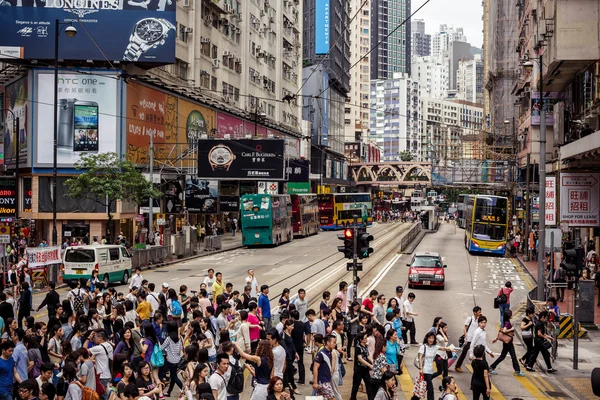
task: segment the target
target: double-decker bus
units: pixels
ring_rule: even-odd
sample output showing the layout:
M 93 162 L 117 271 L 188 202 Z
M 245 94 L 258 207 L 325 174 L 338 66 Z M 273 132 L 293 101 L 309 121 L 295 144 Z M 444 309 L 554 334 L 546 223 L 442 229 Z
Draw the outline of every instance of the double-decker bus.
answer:
M 242 233 L 242 244 L 245 246 L 268 245 L 278 245 L 293 240 L 293 235 L 291 219 L 292 215 L 292 205 L 290 195 L 249 194 L 242 196 L 241 201 L 240 210 Z
M 413 211 L 420 212 L 423 205 L 426 199 L 423 196 L 423 192 L 419 190 L 415 190 L 412 192 L 411 199 L 411 210 Z
M 465 246 L 469 252 L 504 255 L 507 241 L 508 225 L 508 198 L 504 197 L 488 195 L 471 195 L 466 200 L 465 218 L 466 222 L 465 233 Z
M 459 194 L 457 200 L 457 218 L 456 216 L 457 223 L 456 223 L 459 228 L 465 229 L 465 223 L 466 225 L 465 216 L 466 203 L 469 196 L 472 196 L 468 194 Z
M 371 195 L 368 193 L 338 193 L 334 194 L 322 194 L 318 195 L 320 223 L 321 230 L 331 230 L 342 229 L 353 225 L 353 216 L 358 215 L 358 224 L 362 226 L 367 225 L 371 225 L 373 221 L 371 213 L 372 207 Z
M 294 236 L 300 236 L 307 237 L 318 233 L 320 228 L 319 221 L 319 205 L 317 197 L 315 194 L 291 194 L 292 210 L 292 223 Z

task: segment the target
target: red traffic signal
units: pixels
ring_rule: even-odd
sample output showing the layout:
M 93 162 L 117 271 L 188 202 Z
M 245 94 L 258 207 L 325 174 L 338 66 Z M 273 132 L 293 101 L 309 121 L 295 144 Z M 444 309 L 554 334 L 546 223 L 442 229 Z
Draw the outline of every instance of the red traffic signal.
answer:
M 353 236 L 353 230 L 351 229 L 345 229 L 344 232 L 344 236 L 347 238 L 352 238 Z

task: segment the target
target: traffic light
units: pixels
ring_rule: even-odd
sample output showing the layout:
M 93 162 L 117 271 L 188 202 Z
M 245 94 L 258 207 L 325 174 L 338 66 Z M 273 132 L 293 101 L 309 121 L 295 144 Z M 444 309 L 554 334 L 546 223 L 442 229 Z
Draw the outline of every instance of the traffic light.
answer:
M 576 263 L 576 253 L 575 249 L 565 249 L 563 252 L 564 257 L 563 262 L 565 266 L 567 276 L 572 277 L 576 276 L 578 271 Z
M 367 233 L 366 228 L 358 228 L 358 235 L 357 239 L 358 245 L 357 253 L 359 259 L 368 258 L 370 254 L 374 252 L 373 248 L 370 247 L 370 243 L 374 238 L 373 236 Z
M 344 253 L 345 258 L 352 259 L 354 255 L 354 233 L 353 229 L 345 229 L 343 234 L 338 235 L 338 239 L 343 240 L 344 244 L 343 246 L 338 246 L 338 251 Z

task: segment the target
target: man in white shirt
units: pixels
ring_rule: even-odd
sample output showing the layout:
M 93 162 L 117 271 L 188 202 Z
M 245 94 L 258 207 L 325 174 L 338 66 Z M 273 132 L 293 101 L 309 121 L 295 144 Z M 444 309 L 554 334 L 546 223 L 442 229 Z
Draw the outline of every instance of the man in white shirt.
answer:
M 416 297 L 412 292 L 408 294 L 408 299 L 404 302 L 404 306 L 405 322 L 406 329 L 403 333 L 403 339 L 405 343 L 408 343 L 408 332 L 410 332 L 410 344 L 415 345 L 420 345 L 416 340 L 416 329 L 413 317 L 418 316 L 418 313 L 414 312 L 412 305 Z
M 217 367 L 214 373 L 210 376 L 209 383 L 211 387 L 213 396 L 215 400 L 227 400 L 227 394 L 226 390 L 228 379 L 227 372 L 229 368 L 229 355 L 222 353 L 216 355 L 216 363 Z
M 455 368 L 456 372 L 463 373 L 461 367 L 464 360 L 471 347 L 471 343 L 473 339 L 473 335 L 478 326 L 478 320 L 482 313 L 482 308 L 476 305 L 473 309 L 473 315 L 467 318 L 464 323 L 463 334 L 465 338 L 465 343 L 462 348 L 461 354 L 456 363 L 456 367 Z
M 135 286 L 135 287 L 139 288 L 141 287 L 143 278 L 141 274 L 141 269 L 138 267 L 136 267 L 135 272 L 131 279 L 129 286 L 130 289 Z
M 286 352 L 284 348 L 279 344 L 280 336 L 278 332 L 274 332 L 271 328 L 266 334 L 267 339 L 271 343 L 273 355 L 273 375 L 283 379 L 283 376 L 286 364 Z
M 479 316 L 478 321 L 478 328 L 474 331 L 469 351 L 469 360 L 472 360 L 474 358 L 473 349 L 478 346 L 481 345 L 485 347 L 485 352 L 493 358 L 495 357 L 491 350 L 487 344 L 487 334 L 485 330 L 487 323 L 487 318 L 484 316 Z M 484 359 L 485 361 L 485 354 Z
M 398 306 L 400 310 L 400 315 L 401 319 L 405 319 L 404 310 L 404 304 L 405 300 L 403 298 L 403 294 L 404 290 L 402 286 L 397 286 L 396 289 L 396 294 L 395 298 L 397 302 Z
M 111 373 L 109 365 L 110 361 L 109 360 L 113 358 L 114 349 L 110 343 L 106 341 L 106 336 L 105 332 L 101 331 L 92 333 L 90 337 L 97 345 L 89 349 L 93 359 L 95 360 L 95 364 L 100 380 L 104 387 L 106 387 L 111 378 Z M 108 397 L 108 391 L 100 398 L 107 399 Z
M 293 302 L 299 314 L 299 320 L 306 323 L 308 320 L 306 316 L 306 313 L 308 305 L 308 301 L 305 297 L 306 293 L 304 289 L 299 289 L 298 292 L 298 296 Z
M 384 294 L 380 294 L 377 298 L 377 302 L 373 309 L 373 311 L 372 320 L 382 326 L 385 324 L 386 304 L 386 299 Z
M 159 303 L 158 298 L 159 294 L 155 292 L 155 284 L 153 283 L 149 283 L 148 286 L 149 292 L 147 296 L 146 295 L 146 300 L 150 303 L 151 307 L 151 312 L 150 316 L 153 317 L 156 311 L 158 311 L 159 307 Z
M 215 282 L 214 269 L 210 268 L 212 269 L 208 269 L 208 276 L 206 277 L 205 278 L 203 282 L 206 286 L 207 296 L 210 299 L 212 299 L 212 291 L 213 283 Z
M 258 293 L 260 293 L 260 288 L 259 288 L 257 280 L 252 269 L 247 270 L 248 275 L 245 279 L 245 283 L 251 287 L 251 294 L 250 292 L 251 297 L 256 298 L 257 298 Z

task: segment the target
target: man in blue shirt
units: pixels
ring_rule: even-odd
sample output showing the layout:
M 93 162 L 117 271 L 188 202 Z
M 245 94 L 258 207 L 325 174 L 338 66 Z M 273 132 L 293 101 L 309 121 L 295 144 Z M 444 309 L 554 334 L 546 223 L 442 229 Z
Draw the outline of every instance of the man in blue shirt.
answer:
M 265 330 L 269 330 L 272 326 L 271 321 L 271 313 L 270 304 L 268 296 L 269 290 L 269 285 L 262 285 L 260 289 L 261 289 L 261 293 L 258 299 L 258 306 L 260 309 L 261 315 L 265 326 Z
M 0 345 L 1 352 L 0 361 L 0 400 L 12 400 L 13 398 L 12 391 L 13 393 L 13 382 L 18 376 L 15 369 L 15 362 L 12 357 L 15 345 L 9 339 Z
M 335 396 L 331 382 L 331 371 L 334 370 L 334 363 L 338 361 L 333 359 L 332 352 L 336 345 L 336 339 L 334 335 L 329 335 L 324 338 L 325 345 L 321 351 L 319 351 L 315 357 L 313 367 L 313 388 L 316 392 L 315 395 L 322 396 L 326 399 L 333 399 Z
M 15 363 L 15 367 L 18 375 L 21 381 L 28 380 L 28 355 L 27 350 L 22 341 L 25 335 L 25 331 L 21 328 L 17 328 L 14 332 L 12 336 L 13 342 L 16 344 L 13 353 L 12 357 Z

